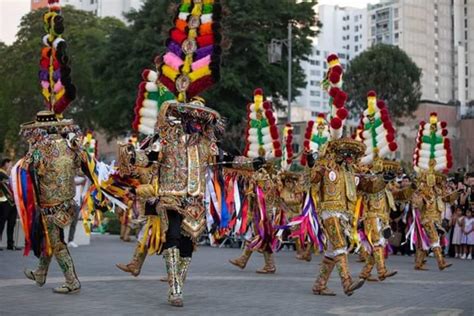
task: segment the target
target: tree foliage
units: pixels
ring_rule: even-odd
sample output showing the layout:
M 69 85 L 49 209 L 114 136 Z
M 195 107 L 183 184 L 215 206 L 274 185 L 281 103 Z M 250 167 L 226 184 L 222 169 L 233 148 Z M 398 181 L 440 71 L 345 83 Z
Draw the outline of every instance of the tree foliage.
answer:
M 347 92 L 349 96 L 348 107 L 353 113 L 358 113 L 367 107 L 367 92 L 375 89 L 378 99 L 386 100 L 391 114 L 395 119 L 405 116 L 409 116 L 417 109 L 421 94 L 421 87 L 420 83 L 421 71 L 405 52 L 396 46 L 383 44 L 379 44 L 370 48 L 353 59 L 350 63 L 344 78 L 344 88 Z

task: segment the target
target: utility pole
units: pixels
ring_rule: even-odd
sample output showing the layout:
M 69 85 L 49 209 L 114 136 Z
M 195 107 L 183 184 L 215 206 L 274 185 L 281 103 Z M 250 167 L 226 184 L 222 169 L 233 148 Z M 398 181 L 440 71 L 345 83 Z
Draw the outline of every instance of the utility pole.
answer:
M 291 116 L 292 84 L 292 24 L 290 20 L 288 23 L 288 37 L 287 41 L 288 55 L 288 98 L 287 119 L 287 123 L 291 123 Z

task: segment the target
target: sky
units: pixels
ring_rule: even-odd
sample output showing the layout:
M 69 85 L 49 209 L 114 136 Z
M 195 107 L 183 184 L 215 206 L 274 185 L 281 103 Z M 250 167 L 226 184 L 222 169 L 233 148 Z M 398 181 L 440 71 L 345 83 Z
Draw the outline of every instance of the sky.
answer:
M 0 41 L 1 41 L 9 45 L 15 40 L 16 32 L 22 16 L 30 10 L 30 0 L 0 0 Z M 330 4 L 343 6 L 364 7 L 369 3 L 377 2 L 377 0 L 319 0 L 319 4 Z

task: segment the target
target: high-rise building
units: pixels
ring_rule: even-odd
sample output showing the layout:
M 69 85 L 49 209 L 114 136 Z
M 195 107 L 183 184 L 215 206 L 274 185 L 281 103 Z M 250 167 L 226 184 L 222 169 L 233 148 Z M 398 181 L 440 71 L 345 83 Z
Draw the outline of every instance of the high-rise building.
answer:
M 301 95 L 296 98 L 294 106 L 304 107 L 311 110 L 313 118 L 320 112 L 328 112 L 330 108 L 329 105 L 329 97 L 326 92 L 322 90 L 320 83 L 324 76 L 327 69 L 326 57 L 332 53 L 337 53 L 343 67 L 353 58 L 366 48 L 367 44 L 367 18 L 365 9 L 361 9 L 349 7 L 342 7 L 335 5 L 320 5 L 318 8 L 318 17 L 323 25 L 321 30 L 314 42 L 312 53 L 307 61 L 302 61 L 301 66 L 305 71 L 307 86 L 299 91 Z
M 422 100 L 445 103 L 459 104 L 459 115 L 464 116 L 467 112 L 466 104 L 474 98 L 474 1 L 464 0 L 383 0 L 378 4 L 368 6 L 369 33 L 368 40 L 369 46 L 379 43 L 385 43 L 399 46 L 422 69 Z
M 115 17 L 124 21 L 125 20 L 124 13 L 128 12 L 133 9 L 137 9 L 141 6 L 142 0 L 62 0 L 60 5 L 71 5 L 77 9 L 92 12 L 97 15 L 101 17 L 110 16 Z M 45 7 L 48 5 L 48 0 L 31 0 L 31 9 L 33 10 Z

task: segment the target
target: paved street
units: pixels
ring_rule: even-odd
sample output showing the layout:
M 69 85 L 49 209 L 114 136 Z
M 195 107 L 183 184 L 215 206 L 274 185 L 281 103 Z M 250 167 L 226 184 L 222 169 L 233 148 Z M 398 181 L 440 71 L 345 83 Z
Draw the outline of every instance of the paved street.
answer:
M 54 260 L 51 266 L 48 282 L 42 289 L 23 277 L 23 267 L 34 267 L 37 259 L 32 256 L 23 258 L 21 252 L 0 251 L 0 315 L 225 315 L 419 315 L 474 315 L 474 261 L 450 260 L 456 264 L 445 272 L 438 272 L 433 258 L 428 259 L 429 272 L 417 272 L 412 269 L 413 258 L 394 256 L 388 262 L 389 266 L 400 271 L 396 277 L 382 283 L 368 283 L 351 297 L 345 297 L 337 277 L 334 272 L 329 286 L 338 293 L 336 297 L 319 297 L 312 294 L 311 290 L 320 256 L 310 263 L 294 260 L 294 252 L 284 250 L 276 255 L 277 273 L 273 275 L 256 275 L 255 270 L 263 263 L 263 257 L 258 254 L 253 256 L 246 270 L 241 271 L 228 264 L 227 260 L 239 254 L 239 249 L 201 247 L 195 255 L 185 289 L 185 307 L 172 309 L 166 302 L 167 284 L 157 281 L 164 273 L 164 265 L 161 257 L 154 256 L 147 259 L 141 277 L 135 278 L 124 274 L 113 266 L 118 262 L 126 262 L 132 253 L 134 244 L 120 242 L 117 236 L 93 236 L 92 245 L 71 249 L 83 290 L 78 294 L 63 296 L 51 293 L 51 289 L 64 280 Z M 362 265 L 355 262 L 355 256 L 351 256 L 351 270 L 354 274 L 359 272 Z

